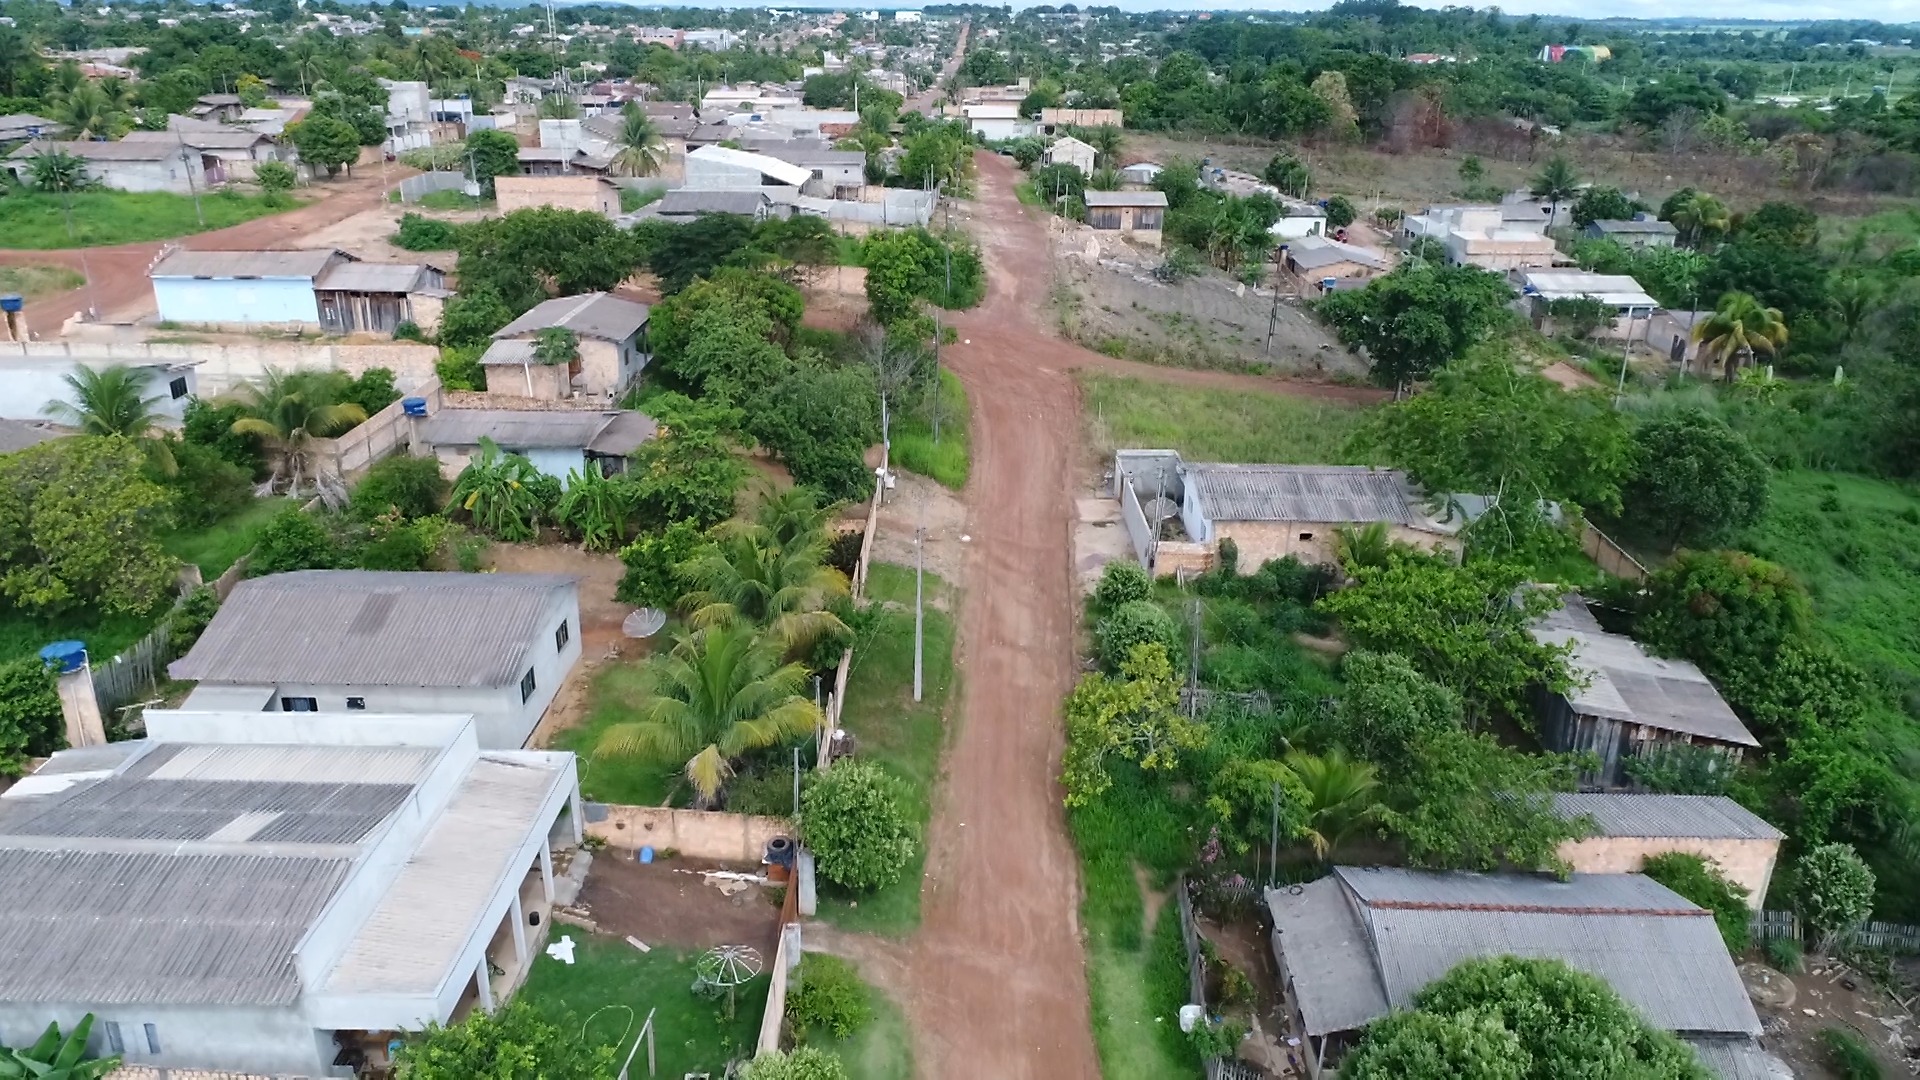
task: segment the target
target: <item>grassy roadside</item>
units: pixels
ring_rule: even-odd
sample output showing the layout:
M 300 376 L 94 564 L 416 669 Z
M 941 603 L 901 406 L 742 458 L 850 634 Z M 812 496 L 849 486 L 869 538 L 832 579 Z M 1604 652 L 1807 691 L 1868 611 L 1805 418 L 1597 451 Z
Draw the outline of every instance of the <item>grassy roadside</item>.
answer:
M 869 1016 L 849 1037 L 841 1039 L 820 1028 L 809 1028 L 805 1035 L 806 1044 L 836 1055 L 846 1067 L 849 1080 L 911 1080 L 914 1070 L 912 1037 L 903 1009 L 881 990 L 861 980 Z M 834 959 L 810 954 L 804 962 L 807 966 Z
M 72 290 L 85 284 L 85 277 L 77 271 L 63 266 L 39 265 L 0 266 L 0 293 L 13 293 L 29 300 L 45 295 Z
M 65 199 L 43 194 L 17 194 L 0 201 L 0 240 L 7 248 L 45 250 L 125 244 L 165 239 L 233 226 L 263 216 L 284 212 L 302 206 L 302 200 L 290 199 L 278 205 L 269 205 L 263 196 L 226 191 L 200 197 L 198 214 L 192 197 L 157 192 L 135 193 L 100 190 L 75 193 L 71 197 L 72 236 L 68 233 Z
M 941 421 L 940 440 L 936 446 L 932 434 L 931 401 L 923 408 L 900 418 L 891 435 L 891 462 L 901 469 L 931 478 L 944 486 L 957 491 L 964 488 L 970 471 L 969 421 L 970 407 L 965 389 L 952 371 L 943 369 L 940 373 L 940 389 L 937 405 Z
M 1234 390 L 1175 386 L 1153 381 L 1081 371 L 1079 375 L 1091 444 L 1103 456 L 1118 448 L 1172 448 L 1190 460 L 1251 463 L 1361 463 L 1345 452 L 1346 441 L 1367 415 L 1368 409 L 1338 402 Z
M 920 921 L 920 893 L 925 855 L 924 838 L 947 729 L 944 716 L 955 680 L 953 659 L 954 623 L 947 613 L 932 605 L 937 601 L 952 609 L 958 593 L 937 575 L 926 575 L 925 641 L 922 702 L 912 702 L 914 574 L 909 568 L 876 563 L 869 575 L 868 596 L 881 607 L 873 629 L 856 644 L 841 724 L 857 739 L 858 756 L 877 763 L 904 781 L 910 794 L 909 811 L 924 839 L 900 881 L 890 888 L 855 898 L 822 884 L 819 917 L 843 929 L 899 936 L 912 931 Z

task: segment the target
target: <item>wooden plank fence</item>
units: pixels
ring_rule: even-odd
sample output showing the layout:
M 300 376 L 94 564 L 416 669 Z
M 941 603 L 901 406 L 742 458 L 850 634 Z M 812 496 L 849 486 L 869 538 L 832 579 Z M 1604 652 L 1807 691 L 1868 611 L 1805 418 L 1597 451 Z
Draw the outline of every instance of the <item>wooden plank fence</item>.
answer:
M 1870 921 L 1840 936 L 1843 947 L 1880 951 L 1901 955 L 1920 955 L 1920 926 L 1876 921 Z M 1784 939 L 1806 942 L 1808 937 L 1796 914 L 1788 911 L 1766 910 L 1757 914 L 1751 922 L 1751 934 L 1757 942 Z

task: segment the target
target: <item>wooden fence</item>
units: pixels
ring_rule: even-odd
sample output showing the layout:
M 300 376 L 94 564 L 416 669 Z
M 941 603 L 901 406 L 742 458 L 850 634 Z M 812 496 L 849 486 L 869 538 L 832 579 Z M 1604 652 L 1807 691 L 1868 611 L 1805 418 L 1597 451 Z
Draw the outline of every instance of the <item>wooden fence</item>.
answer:
M 1871 921 L 1841 935 L 1840 944 L 1845 948 L 1874 950 L 1899 955 L 1920 955 L 1920 926 Z M 1788 911 L 1767 910 L 1756 914 L 1751 923 L 1751 934 L 1757 942 L 1784 939 L 1806 942 L 1808 937 L 1796 914 Z
M 825 723 L 820 733 L 819 747 L 816 756 L 816 768 L 823 771 L 829 767 L 838 745 L 837 740 L 854 650 L 850 646 L 843 653 L 836 667 L 834 684 L 825 706 Z M 870 568 L 872 548 L 877 531 L 877 515 L 882 493 L 881 485 L 876 484 L 865 523 L 862 544 L 851 583 L 852 598 L 857 602 L 864 598 L 866 582 Z
M 1174 895 L 1181 924 L 1183 943 L 1186 951 L 1189 981 L 1189 1002 L 1206 1009 L 1206 963 L 1193 907 L 1188 879 L 1182 874 L 1175 881 Z M 1204 1070 L 1207 1080 L 1252 1080 L 1265 1074 L 1229 1056 L 1215 1056 L 1205 1062 Z M 1208 1023 L 1204 1014 L 1199 1022 Z
M 1638 582 L 1644 582 L 1649 576 L 1647 568 L 1617 543 L 1589 523 L 1584 523 L 1581 537 L 1581 549 L 1604 571 L 1617 577 Z

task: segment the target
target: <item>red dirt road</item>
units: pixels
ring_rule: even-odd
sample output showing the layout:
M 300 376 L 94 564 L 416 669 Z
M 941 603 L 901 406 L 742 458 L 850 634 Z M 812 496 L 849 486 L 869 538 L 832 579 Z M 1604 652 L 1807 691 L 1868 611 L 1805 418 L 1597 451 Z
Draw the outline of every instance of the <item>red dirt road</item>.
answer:
M 25 305 L 27 324 L 33 333 L 45 339 L 56 336 L 65 319 L 93 304 L 107 320 L 131 318 L 151 310 L 152 296 L 146 271 L 164 243 L 175 243 L 192 250 L 284 249 L 292 246 L 309 233 L 381 204 L 386 189 L 417 170 L 389 165 L 384 182 L 377 162 L 361 166 L 354 177 L 321 182 L 298 192 L 302 197 L 321 196 L 306 206 L 284 213 L 260 218 L 229 228 L 196 234 L 170 241 L 53 251 L 0 249 L 0 264 L 62 265 L 88 273 L 92 286 L 40 298 Z

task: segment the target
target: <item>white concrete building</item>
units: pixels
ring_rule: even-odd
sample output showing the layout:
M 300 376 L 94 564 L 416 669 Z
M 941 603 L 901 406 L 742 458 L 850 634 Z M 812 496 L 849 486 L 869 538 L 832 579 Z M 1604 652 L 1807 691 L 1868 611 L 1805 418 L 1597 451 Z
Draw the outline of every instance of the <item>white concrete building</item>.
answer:
M 149 710 L 146 739 L 63 751 L 0 798 L 0 1039 L 13 1046 L 28 1044 L 52 1021 L 67 1030 L 92 1012 L 92 1053 L 121 1055 L 129 1066 L 299 1077 L 353 1076 L 358 1066 L 384 1067 L 394 1033 L 460 1020 L 475 1007 L 489 1011 L 520 985 L 542 946 L 557 887 L 552 850 L 579 845 L 581 818 L 575 757 L 567 753 L 483 751 L 472 717 L 341 714 L 319 722 L 255 712 Z
M 1551 267 L 1559 254 L 1554 241 L 1546 235 L 1547 219 L 1541 215 L 1536 221 L 1528 208 L 1513 203 L 1513 211 L 1503 206 L 1446 206 L 1429 208 L 1425 214 L 1404 216 L 1397 236 L 1404 246 L 1423 238 L 1434 240 L 1444 248 L 1449 262 L 1500 271 Z
M 196 372 L 193 363 L 170 363 L 161 361 L 127 362 L 104 358 L 83 362 L 68 356 L 8 356 L 0 365 L 0 419 L 35 421 L 47 419 L 46 406 L 55 402 L 76 406 L 80 403 L 66 378 L 82 368 L 132 367 L 148 373 L 143 396 L 158 399 L 154 410 L 166 424 L 176 424 L 183 416 L 186 405 L 197 392 Z
M 1614 321 L 1594 331 L 1601 336 L 1616 338 L 1640 337 L 1657 308 L 1657 303 L 1631 275 L 1609 275 L 1577 270 L 1527 272 L 1522 277 L 1522 294 L 1528 301 L 1531 320 L 1536 328 L 1548 333 L 1553 332 L 1550 306 L 1554 301 L 1593 298 L 1614 311 Z
M 689 152 L 686 157 L 685 188 L 695 190 L 721 190 L 783 186 L 801 188 L 814 178 L 812 170 L 771 156 L 709 144 Z
M 964 105 L 962 109 L 970 132 L 990 143 L 1034 134 L 1036 129 L 1033 120 L 1021 116 L 1018 101 L 1010 102 L 986 102 Z
M 272 575 L 239 583 L 192 649 L 167 669 L 173 678 L 199 682 L 184 707 L 230 711 L 313 713 L 465 714 L 473 716 L 480 745 L 491 750 L 523 747 L 581 653 L 578 589 L 572 578 L 556 575 L 311 570 Z
M 31 141 L 10 153 L 4 165 L 24 181 L 30 178 L 30 158 L 45 153 L 64 153 L 82 159 L 88 180 L 102 187 L 129 192 L 165 192 L 182 195 L 208 190 L 209 183 L 203 155 L 191 148 L 168 142 L 148 142 Z
M 1043 165 L 1072 165 L 1084 175 L 1091 177 L 1095 169 L 1098 153 L 1095 147 L 1075 137 L 1067 136 L 1055 140 L 1043 153 Z

